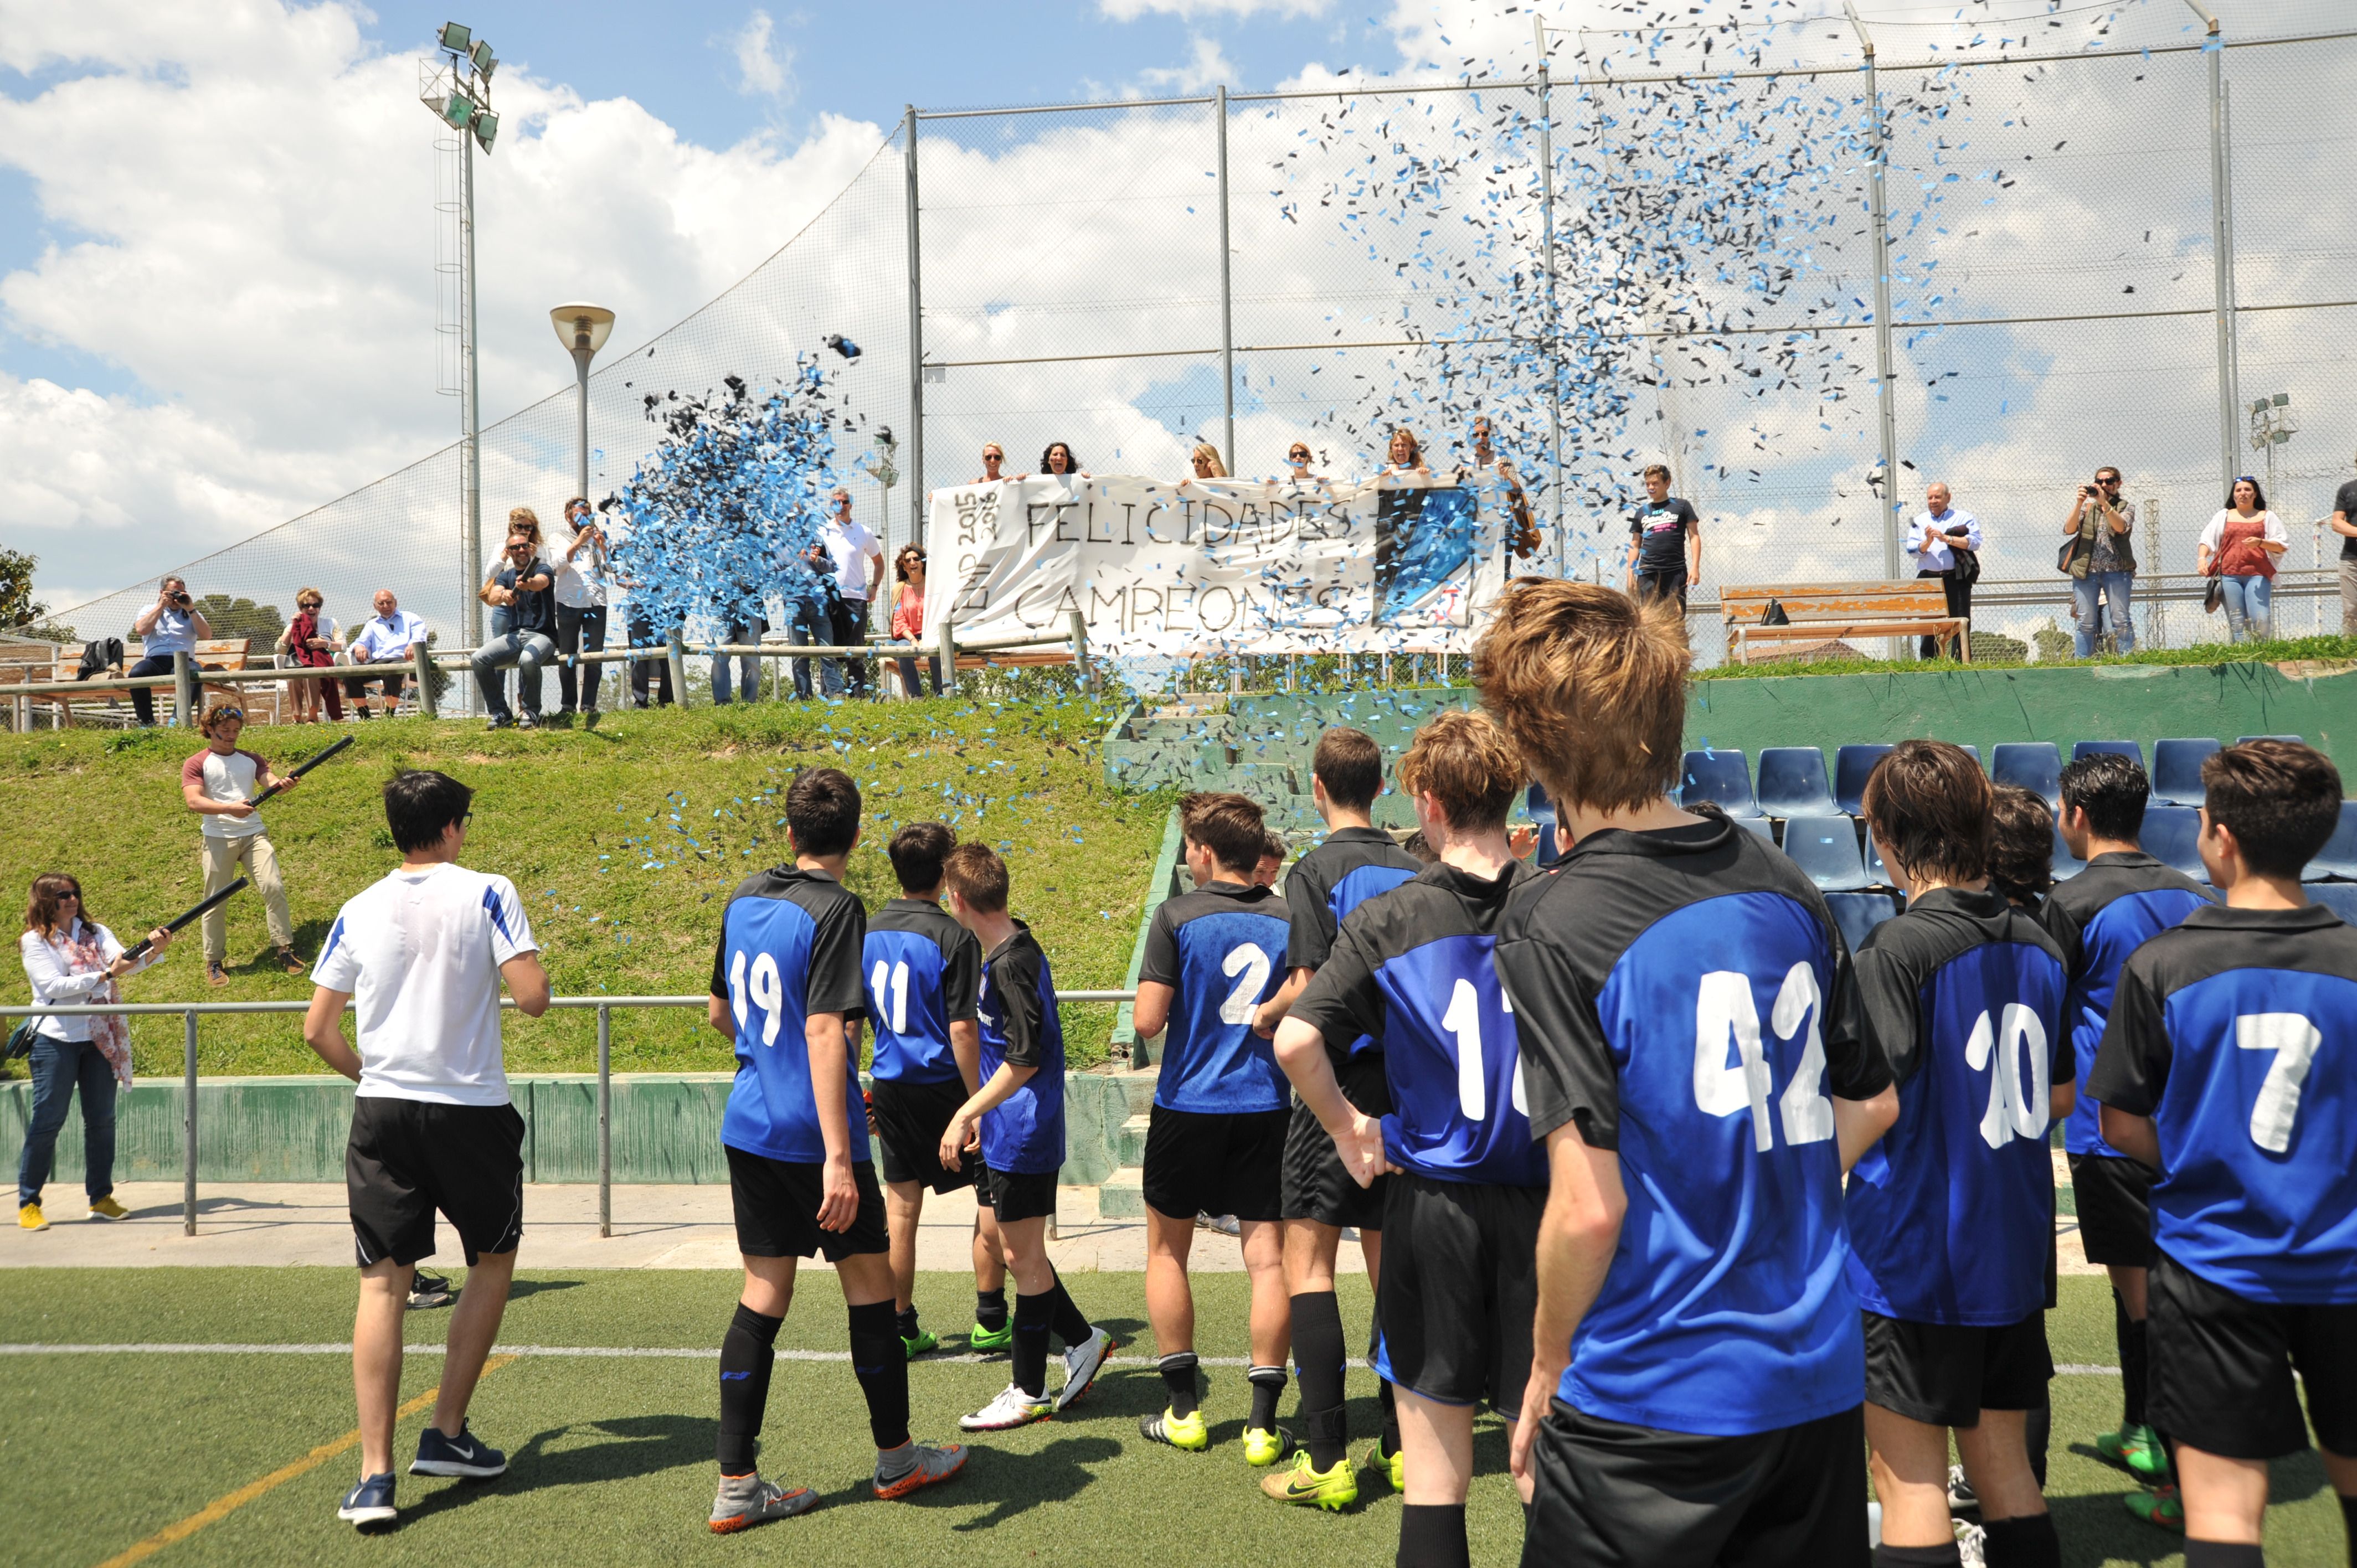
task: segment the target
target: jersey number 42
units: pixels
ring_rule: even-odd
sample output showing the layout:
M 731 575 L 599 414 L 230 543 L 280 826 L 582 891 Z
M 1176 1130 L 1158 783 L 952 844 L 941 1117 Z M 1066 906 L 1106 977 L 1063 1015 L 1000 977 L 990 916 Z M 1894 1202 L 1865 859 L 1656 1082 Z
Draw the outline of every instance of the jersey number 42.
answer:
M 1767 1153 L 1774 1146 L 1769 1107 L 1772 1068 L 1766 1054 L 1749 974 L 1717 970 L 1702 975 L 1696 1002 L 1693 1086 L 1696 1107 L 1707 1116 L 1723 1117 L 1749 1109 L 1756 1152 Z M 1820 1088 L 1827 1068 L 1821 1030 L 1822 993 L 1812 965 L 1797 961 L 1785 975 L 1769 1019 L 1778 1039 L 1790 1043 L 1807 1026 L 1802 1057 L 1777 1103 L 1786 1144 L 1799 1146 L 1833 1138 L 1835 1129 L 1832 1104 Z M 1727 1047 L 1732 1035 L 1738 1060 L 1727 1066 Z

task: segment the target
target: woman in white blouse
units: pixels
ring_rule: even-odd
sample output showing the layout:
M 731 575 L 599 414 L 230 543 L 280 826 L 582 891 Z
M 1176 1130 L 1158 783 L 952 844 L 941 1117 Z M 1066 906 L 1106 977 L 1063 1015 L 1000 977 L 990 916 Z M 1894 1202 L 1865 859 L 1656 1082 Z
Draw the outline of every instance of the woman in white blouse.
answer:
M 19 1162 L 19 1228 L 34 1232 L 48 1228 L 39 1202 L 71 1096 L 80 1089 L 85 1143 L 85 1186 L 91 1219 L 125 1219 L 127 1212 L 112 1196 L 116 1090 L 132 1082 L 132 1062 L 125 1021 L 117 1015 L 39 1016 L 30 1058 L 35 1101 Z M 131 961 L 114 934 L 84 916 L 80 884 L 70 875 L 50 873 L 34 878 L 20 949 L 35 1006 L 101 1004 L 123 1000 L 117 981 L 160 960 L 173 938 L 162 928 L 148 934 L 149 952 Z
M 2197 542 L 2197 573 L 2220 578 L 2232 641 L 2267 640 L 2272 637 L 2271 606 L 2272 582 L 2278 561 L 2288 546 L 2284 524 L 2269 510 L 2258 479 L 2251 475 L 2235 478 L 2226 505 L 2203 528 Z

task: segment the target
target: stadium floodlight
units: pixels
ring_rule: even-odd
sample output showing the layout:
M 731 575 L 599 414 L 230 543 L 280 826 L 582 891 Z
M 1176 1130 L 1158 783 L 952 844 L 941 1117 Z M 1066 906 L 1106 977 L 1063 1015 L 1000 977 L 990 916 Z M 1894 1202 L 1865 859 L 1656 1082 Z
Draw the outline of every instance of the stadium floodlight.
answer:
M 576 364 L 578 398 L 577 496 L 589 495 L 588 409 L 589 403 L 589 369 L 592 359 L 608 341 L 615 320 L 615 313 L 609 308 L 588 303 L 569 303 L 552 308 L 550 317 L 559 340 L 572 355 Z
M 461 90 L 452 90 L 438 110 L 440 117 L 454 129 L 466 130 L 478 115 L 478 109 L 473 100 Z
M 497 62 L 496 59 L 487 40 L 477 39 L 473 44 L 468 55 L 479 76 L 486 82 L 491 78 Z
M 468 54 L 472 42 L 471 29 L 468 26 L 452 22 L 445 22 L 438 35 L 439 48 L 447 52 L 459 55 Z
M 500 115 L 487 107 L 479 110 L 473 119 L 472 129 L 477 142 L 486 154 L 490 152 L 499 129 Z

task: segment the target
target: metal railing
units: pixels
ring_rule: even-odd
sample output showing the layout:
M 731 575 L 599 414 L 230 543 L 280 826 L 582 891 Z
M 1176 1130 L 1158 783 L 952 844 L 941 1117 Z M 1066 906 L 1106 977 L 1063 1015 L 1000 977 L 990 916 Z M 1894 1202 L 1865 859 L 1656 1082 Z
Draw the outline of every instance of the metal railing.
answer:
M 205 1015 L 307 1014 L 311 1004 L 304 999 L 258 1002 L 134 1004 L 0 1006 L 0 1018 L 126 1016 L 180 1016 L 184 1026 L 183 1116 L 184 1235 L 197 1235 L 199 1125 L 198 1019 Z M 597 1147 L 598 1223 L 601 1239 L 611 1237 L 611 1015 L 615 1008 L 705 1007 L 711 999 L 705 995 L 551 997 L 550 1010 L 595 1010 L 597 1014 Z M 1135 1000 L 1135 990 L 1058 990 L 1057 1003 L 1122 1003 Z M 502 995 L 501 1009 L 514 1009 L 514 999 Z

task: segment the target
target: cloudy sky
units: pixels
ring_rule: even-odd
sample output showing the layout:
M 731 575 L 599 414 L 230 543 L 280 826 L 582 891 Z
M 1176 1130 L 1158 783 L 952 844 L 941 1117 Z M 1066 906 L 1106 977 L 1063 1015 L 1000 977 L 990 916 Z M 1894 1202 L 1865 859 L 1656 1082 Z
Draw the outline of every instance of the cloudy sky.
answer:
M 436 450 L 457 431 L 436 334 L 436 128 L 416 102 L 418 64 L 446 11 L 415 5 L 211 0 L 198 5 L 0 0 L 0 540 L 39 554 L 42 596 L 67 607 L 265 529 Z M 571 374 L 545 324 L 549 303 L 594 296 L 617 307 L 627 344 L 686 317 L 776 251 L 871 160 L 906 102 L 942 106 L 1107 99 L 1371 78 L 1443 79 L 1477 58 L 1528 68 L 1529 9 L 1484 0 L 1049 0 L 1019 5 L 890 1 L 862 6 L 469 4 L 451 11 L 497 48 L 503 143 L 482 172 L 482 391 L 487 421 L 565 386 Z M 1981 369 L 2002 363 L 2012 394 L 1984 374 L 1980 409 L 2028 421 L 2040 440 L 2085 419 L 2071 348 L 2050 332 L 1980 345 Z M 2286 243 L 2255 222 L 2244 242 L 2284 252 L 2243 283 L 2309 298 L 2350 296 L 2346 222 L 2325 212 L 2317 242 Z M 2161 240 L 2206 241 L 2206 171 L 2198 128 L 2172 99 L 2138 138 L 2187 143 Z M 2139 216 L 2074 202 L 2062 212 L 2072 254 L 2113 263 Z M 2007 0 L 1996 5 L 1869 5 L 1900 29 L 1964 15 L 2026 17 L 2043 5 Z M 1941 446 L 2000 470 L 2022 466 L 2007 431 L 1952 431 Z M 2340 0 L 2243 0 L 2272 27 L 2334 20 Z M 2022 260 L 2054 259 L 2040 208 L 2007 213 Z M 2252 98 L 2253 143 L 2284 148 L 2315 140 Z M 2205 279 L 2158 252 L 2141 273 L 2199 306 Z M 2191 338 L 2147 362 L 2157 376 L 2201 375 L 2199 322 Z M 1950 396 L 1926 375 L 1904 391 L 1902 414 L 1920 423 Z M 1605 0 L 1557 0 L 1550 18 L 1595 25 L 1618 14 Z M 2132 5 L 2154 38 L 2175 39 L 2182 8 Z M 2252 155 L 2280 184 L 2299 182 L 2289 150 Z M 2335 61 L 2318 81 L 2350 85 L 2349 67 Z

